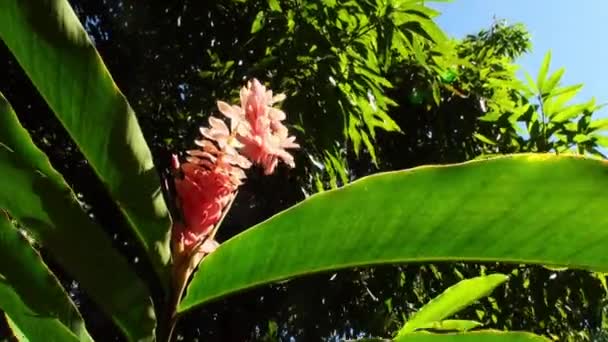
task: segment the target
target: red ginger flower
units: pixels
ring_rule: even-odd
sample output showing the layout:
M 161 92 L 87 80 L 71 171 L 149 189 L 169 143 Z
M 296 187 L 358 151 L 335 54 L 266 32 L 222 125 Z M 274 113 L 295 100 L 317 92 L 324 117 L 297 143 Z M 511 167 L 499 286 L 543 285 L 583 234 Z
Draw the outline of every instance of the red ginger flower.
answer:
M 241 89 L 241 107 L 230 105 L 224 102 L 218 101 L 218 109 L 230 119 L 230 130 L 222 120 L 212 116 L 209 120 L 209 126 L 200 129 L 203 138 L 195 142 L 201 149 L 188 151 L 187 162 L 181 165 L 176 155 L 173 155 L 173 168 L 176 176 L 174 180 L 178 206 L 181 212 L 181 220 L 176 220 L 172 232 L 174 261 L 173 276 L 174 296 L 172 305 L 177 305 L 190 275 L 203 257 L 217 248 L 218 244 L 213 238 L 218 225 L 235 195 L 238 188 L 246 177 L 244 170 L 250 167 L 252 163 L 263 166 L 266 174 L 273 173 L 279 160 L 283 160 L 289 167 L 294 167 L 294 158 L 284 149 L 299 147 L 294 137 L 288 137 L 287 128 L 281 123 L 285 118 L 285 113 L 271 106 L 284 98 L 284 94 L 275 96 L 255 79 Z
M 288 129 L 281 123 L 286 117 L 284 112 L 271 106 L 275 103 L 286 98 L 281 94 L 275 96 L 255 79 L 240 91 L 241 107 L 233 106 L 218 100 L 218 107 L 221 113 L 230 119 L 230 129 L 221 119 L 211 116 L 209 120 L 209 127 L 200 127 L 203 139 L 195 141 L 200 149 L 188 151 L 187 163 L 180 165 L 177 156 L 173 156 L 173 167 L 180 176 L 175 179 L 178 204 L 182 215 L 182 222 L 176 222 L 173 229 L 174 252 L 177 256 L 196 254 L 200 256 L 212 252 L 217 246 L 217 242 L 213 241 L 214 230 L 224 214 L 227 207 L 234 197 L 239 186 L 246 177 L 244 170 L 250 167 L 252 163 L 263 166 L 266 174 L 273 173 L 279 160 L 283 160 L 289 167 L 294 167 L 294 158 L 284 149 L 299 147 L 294 137 L 288 137 Z M 197 265 L 199 259 L 190 261 Z
M 230 176 L 223 173 L 205 169 L 191 163 L 187 163 L 182 166 L 183 179 L 176 179 L 175 183 L 184 222 L 177 225 L 174 230 L 174 239 L 180 242 L 185 248 L 192 247 L 198 243 L 203 238 L 211 233 L 211 231 L 222 216 L 223 210 L 231 200 L 233 194 L 237 187 L 231 180 Z
M 173 240 L 176 245 L 176 250 L 180 253 L 186 250 L 190 251 L 195 248 L 204 240 L 208 245 L 202 245 L 203 251 L 207 253 L 213 250 L 216 243 L 208 239 L 213 229 L 222 217 L 224 210 L 230 202 L 245 176 L 243 168 L 248 168 L 251 164 L 247 159 L 239 154 L 230 142 L 230 133 L 223 121 L 210 116 L 209 121 L 211 128 L 201 128 L 201 133 L 208 139 L 197 140 L 196 144 L 202 149 L 188 151 L 187 162 L 180 166 L 176 156 L 174 156 L 174 168 L 182 174 L 175 179 L 175 187 L 182 216 L 183 222 L 175 224 L 173 231 Z

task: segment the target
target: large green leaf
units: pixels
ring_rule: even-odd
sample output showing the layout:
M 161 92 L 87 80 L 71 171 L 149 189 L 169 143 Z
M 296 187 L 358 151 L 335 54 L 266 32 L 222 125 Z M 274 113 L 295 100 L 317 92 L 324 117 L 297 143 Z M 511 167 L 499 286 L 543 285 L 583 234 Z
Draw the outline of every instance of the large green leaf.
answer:
M 556 122 L 564 122 L 568 120 L 572 119 L 586 111 L 591 111 L 595 105 L 595 100 L 593 97 L 591 100 L 585 103 L 576 104 L 565 107 L 559 108 L 558 109 L 551 119 L 551 121 Z
M 565 72 L 565 68 L 560 68 L 549 77 L 543 85 L 543 87 L 541 91 L 541 97 L 544 98 L 551 94 L 554 90 L 554 89 L 559 83 Z
M 170 259 L 169 240 L 170 221 L 160 188 L 158 175 L 154 168 L 152 157 L 132 109 L 114 82 L 67 0 L 2 0 L 0 4 L 0 37 L 8 47 L 76 143 L 113 197 L 149 254 L 154 265 L 166 282 L 166 267 Z
M 36 315 L 26 315 L 20 319 L 35 326 L 38 320 L 30 321 L 30 317 L 42 317 L 55 318 L 61 322 L 83 341 L 93 341 L 86 330 L 84 322 L 75 306 L 55 276 L 48 268 L 36 251 L 30 244 L 9 221 L 0 209 L 0 274 L 4 279 Z M 0 302 L 0 309 L 7 311 Z M 14 313 L 8 312 L 14 316 L 19 316 Z
M 570 156 L 523 154 L 445 166 L 430 166 L 369 176 L 336 190 L 320 193 L 227 241 L 203 261 L 195 275 L 179 308 L 182 312 L 204 303 L 256 286 L 292 277 L 341 268 L 386 263 L 452 260 L 553 264 L 608 272 L 608 254 L 604 251 L 608 240 L 608 215 L 604 215 L 608 202 L 608 164 L 602 161 Z
M 438 322 L 449 317 L 480 299 L 490 294 L 493 289 L 507 280 L 508 276 L 501 274 L 494 274 L 486 276 L 482 276 L 470 279 L 463 280 L 445 290 L 442 294 L 436 297 L 424 306 L 408 320 L 404 326 L 399 331 L 398 336 L 413 332 L 434 322 Z
M 415 333 L 402 336 L 393 340 L 393 342 L 549 342 L 549 339 L 529 333 L 519 332 L 484 331 L 479 332 L 457 333 L 445 334 Z
M 549 50 L 545 55 L 545 56 L 541 65 L 541 67 L 537 76 L 537 87 L 540 94 L 544 93 L 544 84 L 546 80 L 550 65 L 551 61 L 551 51 Z
M 141 280 L 137 277 L 126 261 L 113 247 L 109 238 L 99 226 L 93 222 L 81 208 L 75 196 L 60 174 L 52 168 L 46 155 L 35 146 L 24 128 L 20 126 L 15 114 L 4 97 L 0 93 L 0 176 L 0 209 L 5 209 L 15 218 L 30 230 L 51 253 L 70 275 L 76 279 L 89 296 L 96 301 L 117 324 L 130 340 L 153 339 L 155 322 L 152 304 L 148 291 Z
M 1 276 L 0 279 L 0 306 L 7 316 L 7 322 L 19 342 L 33 341 L 46 341 L 77 342 L 82 340 L 79 338 L 56 318 L 52 317 L 39 316 L 33 311 L 29 309 L 16 292 Z
M 550 340 L 546 338 L 532 334 L 523 332 L 505 332 L 490 330 L 485 330 L 485 331 L 462 333 L 438 334 L 425 333 L 425 332 L 409 334 L 405 336 L 396 338 L 394 340 L 378 338 L 373 338 L 353 340 L 349 340 L 349 342 L 353 342 L 357 341 L 364 342 L 445 342 L 549 342 Z
M 420 329 L 438 331 L 448 331 L 463 332 L 484 326 L 480 322 L 469 320 L 441 320 L 443 321 L 430 322 L 419 326 Z
M 543 102 L 543 110 L 546 116 L 550 118 L 554 117 L 558 113 L 564 109 L 564 105 L 571 101 L 577 95 L 581 88 L 580 87 L 576 88 L 570 88 L 570 91 L 565 91 L 558 95 L 552 94 Z

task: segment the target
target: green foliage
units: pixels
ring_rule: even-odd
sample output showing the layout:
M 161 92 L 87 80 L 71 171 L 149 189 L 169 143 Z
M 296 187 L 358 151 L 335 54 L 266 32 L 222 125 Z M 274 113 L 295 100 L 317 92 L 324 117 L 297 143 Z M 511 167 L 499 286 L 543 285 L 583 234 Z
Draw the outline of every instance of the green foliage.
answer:
M 269 1 L 267 7 L 262 1 L 254 5 L 234 4 L 226 11 L 244 11 L 243 6 L 250 13 L 257 13 L 251 25 L 252 37 L 238 38 L 248 41 L 235 51 L 226 52 L 224 57 L 217 53 L 211 54 L 213 69 L 202 71 L 201 76 L 213 79 L 237 79 L 262 73 L 270 79 L 273 88 L 280 89 L 290 95 L 284 103 L 284 109 L 299 120 L 297 125 L 306 136 L 305 149 L 310 156 L 323 164 L 321 175 L 327 186 L 335 188 L 335 184 L 346 184 L 345 180 L 331 174 L 339 164 L 338 170 L 346 169 L 346 159 L 350 152 L 358 156 L 364 149 L 373 163 L 377 164 L 375 143 L 377 131 L 400 132 L 399 127 L 389 113 L 390 107 L 398 104 L 385 93 L 394 86 L 387 78 L 391 65 L 408 61 L 426 64 L 428 53 L 424 48 L 432 43 L 446 40 L 443 33 L 432 19 L 438 13 L 417 0 L 369 1 L 345 1 L 321 3 L 305 3 L 294 1 L 283 1 L 278 12 L 278 1 Z M 234 56 L 252 55 L 235 63 Z
M 0 106 L 0 170 L 2 174 L 0 204 L 48 255 L 28 261 L 32 272 L 18 275 L 0 264 L 0 307 L 6 312 L 9 326 L 20 339 L 88 339 L 79 314 L 55 279 L 73 279 L 112 318 L 129 340 L 153 339 L 155 326 L 164 335 L 167 276 L 169 221 L 150 152 L 139 128 L 139 119 L 155 152 L 183 148 L 189 134 L 218 99 L 235 98 L 243 77 L 258 77 L 288 95 L 284 105 L 304 146 L 298 160 L 300 174 L 290 180 L 308 192 L 335 189 L 374 171 L 485 158 L 488 154 L 524 152 L 571 152 L 601 156 L 601 147 L 608 147 L 608 121 L 591 119 L 598 107 L 594 101 L 571 104 L 582 85 L 562 86 L 563 68 L 551 73 L 549 54 L 536 78 L 525 85 L 517 79 L 514 59 L 531 49 L 529 35 L 522 25 L 509 26 L 501 21 L 461 41 L 447 39 L 433 20 L 438 13 L 418 0 L 323 1 L 315 3 L 287 0 L 202 2 L 177 11 L 172 5 L 102 3 L 118 14 L 118 25 L 109 28 L 85 10 L 91 2 L 73 1 L 88 31 L 84 31 L 67 1 L 53 0 L 42 3 L 8 0 L 0 5 L 0 36 L 76 144 L 34 110 L 28 127 L 36 143 L 65 165 L 65 175 L 77 163 L 92 166 L 119 212 L 96 208 L 109 217 L 90 215 L 70 188 L 80 174 L 65 179 L 33 143 L 3 97 Z M 202 264 L 181 307 L 183 311 L 248 288 L 325 270 L 383 263 L 450 260 L 522 262 L 560 264 L 606 272 L 606 260 L 599 245 L 605 241 L 605 220 L 596 214 L 604 208 L 605 167 L 600 161 L 550 156 L 518 156 L 449 167 L 430 167 L 367 178 L 345 188 L 320 194 L 232 239 Z M 442 320 L 454 310 L 449 310 L 417 327 L 437 331 L 471 329 L 482 323 L 498 329 L 513 329 L 521 313 L 526 328 L 548 336 L 575 339 L 591 338 L 594 331 L 571 322 L 578 317 L 605 316 L 599 296 L 603 276 L 516 266 L 504 271 L 512 280 L 498 294 L 451 320 Z M 356 270 L 335 286 L 337 293 L 357 297 L 347 304 L 363 310 L 372 323 L 354 328 L 390 331 L 433 293 L 456 281 L 488 272 L 486 265 L 449 264 L 394 268 L 397 277 L 373 269 Z M 163 30 L 172 44 L 155 43 L 143 50 L 131 39 L 115 40 L 104 55 L 114 73 L 131 86 L 126 90 L 141 113 L 137 119 L 86 34 L 102 49 L 109 34 L 114 40 L 128 24 L 141 23 L 140 8 L 161 8 L 164 17 L 137 37 L 154 41 Z M 272 317 L 247 315 L 243 330 L 261 320 L 267 325 L 262 340 L 272 340 L 303 328 L 293 325 L 302 315 L 283 303 L 280 310 L 271 306 Z M 465 340 L 535 341 L 540 338 L 521 333 L 476 332 L 469 334 L 407 334 L 406 341 Z M 298 200 L 289 187 L 260 185 L 284 193 L 252 191 L 267 202 L 273 194 L 283 208 Z M 133 251 L 112 243 L 101 227 L 123 229 L 135 236 Z M 8 226 L 10 256 L 38 255 Z M 23 290 L 27 277 L 39 288 L 43 273 L 53 300 L 39 300 L 44 293 Z M 561 294 L 547 284 L 548 274 L 571 282 Z M 326 325 L 354 321 L 342 306 Z M 186 43 L 177 43 L 181 25 L 189 20 Z M 522 309 L 508 301 L 518 294 L 525 298 Z M 275 296 L 295 282 L 275 285 Z M 208 45 L 197 45 L 195 26 Z M 254 301 L 256 309 L 271 296 L 259 296 Z M 370 290 L 373 284 L 381 285 L 377 299 Z M 135 55 L 132 69 L 123 52 Z M 397 300 L 405 291 L 416 300 Z M 78 147 L 84 158 L 62 146 Z M 136 266 L 126 262 L 147 254 Z M 476 314 L 480 323 L 462 319 Z M 206 325 L 218 324 L 217 314 Z M 307 308 L 313 307 L 303 290 Z M 188 89 L 175 96 L 174 88 Z M 156 272 L 146 273 L 150 263 Z
M 512 25 L 507 25 L 506 20 L 495 20 L 489 30 L 482 30 L 474 35 L 469 35 L 463 40 L 461 53 L 464 55 L 474 54 L 481 50 L 489 48 L 493 48 L 496 56 L 503 56 L 512 61 L 531 50 L 530 35 L 524 25 L 520 23 Z
M 481 331 L 477 332 L 453 334 L 434 334 L 421 332 L 408 334 L 391 340 L 377 338 L 365 339 L 356 340 L 362 342 L 445 342 L 480 342 L 484 341 L 501 342 L 548 342 L 548 339 L 528 333 L 514 332 L 486 331 Z
M 38 316 L 28 308 L 27 304 L 22 301 L 19 294 L 8 284 L 2 278 L 0 281 L 0 304 L 4 312 L 8 314 L 5 318 L 16 340 L 20 342 L 39 341 L 45 341 L 45 340 L 73 342 L 82 341 L 71 331 L 66 326 L 62 324 L 53 316 Z
M 551 56 L 550 51 L 546 54 L 535 81 L 527 74 L 527 87 L 514 76 L 517 68 L 510 59 L 514 57 L 515 46 L 509 49 L 497 47 L 491 43 L 492 39 L 481 34 L 476 40 L 471 37 L 464 41 L 460 52 L 469 62 L 463 71 L 464 79 L 468 78 L 473 83 L 458 85 L 478 99 L 483 115 L 479 118 L 480 124 L 474 137 L 486 145 L 482 153 L 543 152 L 575 152 L 603 157 L 599 149 L 605 142 L 605 137 L 599 134 L 602 120 L 595 122 L 592 118 L 594 112 L 602 107 L 595 105 L 595 100 L 578 104 L 569 103 L 580 91 L 582 85 L 563 86 L 560 81 L 566 69 L 562 68 L 549 75 Z M 478 40 L 485 40 L 486 46 L 480 44 Z M 503 26 L 502 31 L 513 29 Z
M 443 320 L 439 321 L 435 321 L 420 325 L 419 330 L 446 331 L 450 331 L 463 332 L 471 330 L 482 326 L 483 324 L 479 322 L 475 321 L 467 320 Z
M 112 196 L 147 252 L 161 279 L 167 283 L 166 269 L 170 259 L 169 242 L 169 217 L 160 189 L 158 175 L 154 168 L 152 157 L 133 112 L 126 100 L 117 88 L 93 45 L 68 2 L 64 0 L 52 0 L 41 4 L 37 1 L 4 1 L 0 6 L 0 36 L 9 48 L 76 143 Z
M 443 260 L 495 260 L 564 265 L 599 270 L 605 269 L 600 241 L 608 237 L 601 227 L 608 222 L 591 213 L 602 208 L 605 165 L 600 161 L 548 155 L 522 155 L 467 163 L 448 167 L 427 167 L 365 178 L 343 188 L 318 194 L 224 243 L 202 263 L 194 277 L 180 306 L 182 312 L 215 299 L 262 284 L 309 273 L 371 264 Z M 537 215 L 550 215 L 560 218 L 551 222 L 551 231 L 547 230 L 547 222 L 537 219 Z M 306 248 L 299 248 L 303 241 L 311 242 Z M 450 236 L 449 240 L 436 241 L 441 236 Z M 526 206 L 521 205 L 521 198 L 527 198 Z M 583 197 L 565 196 L 574 192 Z M 572 226 L 588 228 L 573 231 Z M 576 210 L 581 215 L 569 215 Z
M 93 341 L 86 330 L 84 322 L 72 301 L 68 296 L 57 279 L 43 262 L 41 258 L 26 239 L 9 221 L 4 212 L 0 211 L 0 293 L 0 307 L 20 326 L 22 334 L 27 335 L 30 340 L 34 340 L 33 334 L 39 333 L 43 339 L 60 340 L 58 336 L 62 336 L 62 342 L 68 335 L 72 340 L 87 341 Z
M 473 324 L 460 321 L 453 321 L 447 324 L 439 324 L 433 327 L 433 323 L 442 323 L 443 320 L 478 300 L 490 294 L 493 289 L 508 280 L 507 276 L 500 274 L 494 274 L 492 275 L 484 276 L 463 280 L 447 289 L 440 295 L 421 308 L 416 314 L 411 317 L 399 331 L 397 337 L 414 332 L 419 329 L 427 329 L 429 325 L 433 328 L 440 328 L 444 329 L 455 328 L 461 328 L 459 330 L 468 330 L 472 327 L 476 327 L 475 322 Z
M 484 331 L 480 332 L 475 332 L 460 334 L 442 334 L 416 333 L 411 334 L 395 339 L 394 342 L 475 342 L 489 341 L 496 342 L 546 342 L 550 341 L 546 338 L 527 333 L 490 331 Z
M 565 152 L 573 150 L 581 154 L 589 154 L 604 157 L 597 147 L 605 147 L 604 138 L 600 133 L 603 120 L 593 120 L 592 114 L 603 106 L 595 105 L 595 98 L 583 103 L 571 104 L 571 100 L 576 96 L 583 85 L 561 86 L 561 79 L 565 71 L 564 67 L 549 75 L 551 53 L 547 52 L 537 78 L 536 84 L 529 82 L 529 88 L 525 91 L 532 97 L 531 102 L 535 101 L 527 118 L 526 122 L 530 140 L 527 148 L 531 150 Z
M 48 249 L 58 263 L 79 282 L 86 291 L 123 330 L 132 339 L 144 339 L 153 337 L 155 323 L 150 296 L 145 285 L 135 274 L 123 256 L 118 253 L 101 227 L 89 218 L 82 208 L 76 197 L 58 172 L 53 169 L 44 153 L 36 147 L 25 129 L 21 127 L 14 112 L 4 97 L 0 93 L 0 172 L 3 176 L 0 180 L 0 208 L 6 211 L 19 222 L 42 244 Z

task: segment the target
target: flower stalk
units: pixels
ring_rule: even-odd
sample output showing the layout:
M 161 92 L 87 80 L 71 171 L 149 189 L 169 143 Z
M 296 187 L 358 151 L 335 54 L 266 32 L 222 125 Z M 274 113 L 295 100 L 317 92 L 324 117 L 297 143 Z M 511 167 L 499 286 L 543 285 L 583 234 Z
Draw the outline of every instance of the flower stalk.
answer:
M 211 115 L 208 120 L 208 126 L 199 128 L 202 138 L 194 142 L 200 148 L 187 151 L 186 161 L 182 164 L 175 154 L 172 158 L 172 165 L 176 195 L 176 204 L 180 217 L 174 219 L 172 230 L 172 252 L 173 258 L 172 281 L 172 292 L 168 310 L 169 327 L 165 341 L 170 341 L 177 318 L 176 309 L 186 288 L 189 278 L 205 256 L 213 252 L 220 244 L 214 239 L 221 222 L 226 215 L 236 196 L 238 188 L 246 178 L 245 171 L 255 164 L 262 167 L 266 175 L 273 174 L 280 160 L 293 169 L 295 165 L 293 156 L 285 149 L 299 148 L 294 136 L 288 136 L 288 129 L 281 123 L 286 117 L 285 113 L 272 105 L 286 98 L 283 94 L 273 95 L 272 91 L 266 89 L 257 79 L 252 79 L 240 92 L 240 106 L 232 105 L 222 101 L 217 102 L 219 112 L 229 120 L 229 126 L 220 118 Z

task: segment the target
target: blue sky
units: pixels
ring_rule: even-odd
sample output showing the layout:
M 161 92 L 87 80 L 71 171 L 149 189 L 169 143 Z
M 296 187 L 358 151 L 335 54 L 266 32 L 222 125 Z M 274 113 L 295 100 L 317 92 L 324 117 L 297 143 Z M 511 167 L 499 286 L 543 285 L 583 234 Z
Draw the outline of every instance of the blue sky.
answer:
M 437 3 L 431 2 L 427 4 L 443 13 L 437 20 L 440 26 L 451 36 L 461 38 L 470 33 L 475 33 L 481 29 L 490 27 L 494 16 L 500 19 L 506 19 L 508 23 L 522 22 L 526 25 L 532 37 L 533 49 L 531 53 L 521 58 L 518 62 L 522 69 L 535 76 L 547 50 L 552 49 L 552 71 L 565 66 L 566 72 L 562 80 L 564 84 L 584 83 L 584 86 L 577 100 L 586 100 L 594 96 L 599 103 L 608 102 L 608 19 L 608 0 L 455 0 L 447 3 Z M 608 108 L 604 107 L 598 114 L 602 117 L 608 117 Z

